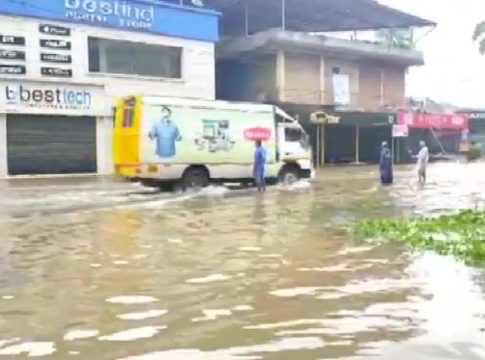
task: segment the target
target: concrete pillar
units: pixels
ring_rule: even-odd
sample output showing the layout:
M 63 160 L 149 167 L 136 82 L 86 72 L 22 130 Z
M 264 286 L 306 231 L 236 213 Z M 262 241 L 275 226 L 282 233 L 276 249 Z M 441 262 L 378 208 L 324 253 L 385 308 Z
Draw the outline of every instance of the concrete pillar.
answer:
M 281 11 L 282 21 L 282 30 L 286 30 L 286 0 L 281 0 L 281 5 L 282 13 Z
M 245 3 L 245 9 L 244 13 L 245 19 L 245 35 L 246 37 L 249 36 L 249 6 L 247 0 Z
M 385 98 L 385 74 L 383 69 L 381 69 L 380 72 L 380 97 L 379 102 L 380 106 L 384 106 Z
M 326 90 L 325 81 L 325 61 L 324 56 L 320 56 L 320 102 L 321 104 L 325 104 L 325 94 Z
M 322 123 L 321 128 L 321 165 L 325 165 L 325 155 L 326 157 L 325 149 L 326 145 L 325 136 L 325 129 L 326 125 Z
M 356 147 L 355 152 L 355 162 L 358 163 L 360 162 L 360 141 L 360 129 L 359 125 L 356 125 L 355 140 Z
M 285 90 L 286 86 L 285 81 L 285 74 L 286 70 L 285 59 L 285 55 L 284 51 L 280 50 L 279 50 L 277 54 L 276 63 L 276 86 L 278 94 L 279 101 L 285 102 Z
M 96 134 L 97 156 L 97 169 L 99 175 L 108 175 L 113 174 L 114 170 L 113 159 L 113 117 L 98 117 L 96 120 Z
M 314 150 L 316 151 L 316 162 L 315 166 L 317 167 L 320 166 L 321 163 L 320 158 L 320 142 L 321 144 L 320 137 L 320 129 L 321 125 L 317 123 L 316 128 L 316 146 Z
M 8 165 L 7 144 L 7 123 L 6 114 L 0 114 L 0 178 L 5 178 L 8 174 Z

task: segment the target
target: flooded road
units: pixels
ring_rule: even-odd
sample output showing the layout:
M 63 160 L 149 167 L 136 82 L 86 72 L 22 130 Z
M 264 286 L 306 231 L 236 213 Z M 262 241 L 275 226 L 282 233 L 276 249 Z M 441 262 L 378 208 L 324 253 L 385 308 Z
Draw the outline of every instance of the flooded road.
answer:
M 352 236 L 351 227 L 359 219 L 379 216 L 437 214 L 457 209 L 484 207 L 485 165 L 435 164 L 429 170 L 429 184 L 419 188 L 412 169 L 402 168 L 396 173 L 397 183 L 388 189 L 377 186 L 375 168 L 325 169 L 312 184 L 299 184 L 292 188 L 275 188 L 263 195 L 248 191 L 229 191 L 223 188 L 210 188 L 199 194 L 173 195 L 152 193 L 136 185 L 96 180 L 17 181 L 1 184 L 0 237 L 0 358 L 151 360 L 353 359 L 459 359 L 476 360 L 485 358 L 485 271 L 466 267 L 452 259 L 427 253 L 413 253 L 397 245 L 362 242 Z

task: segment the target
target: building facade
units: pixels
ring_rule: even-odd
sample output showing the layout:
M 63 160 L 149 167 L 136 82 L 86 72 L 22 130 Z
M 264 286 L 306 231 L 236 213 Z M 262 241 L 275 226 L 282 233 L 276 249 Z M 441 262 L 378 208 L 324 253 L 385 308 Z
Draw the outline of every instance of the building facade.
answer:
M 267 1 L 237 0 L 229 2 L 222 0 L 205 0 L 204 2 L 219 7 L 223 14 L 222 31 L 224 38 L 216 47 L 216 79 L 217 97 L 221 99 L 259 101 L 276 104 L 299 119 L 310 133 L 316 165 L 339 162 L 377 162 L 382 140 L 393 143 L 393 126 L 397 118 L 397 110 L 404 104 L 405 78 L 408 67 L 424 64 L 422 53 L 413 50 L 412 28 L 435 26 L 433 22 L 382 5 L 375 1 L 359 0 L 279 0 Z
M 275 103 L 307 125 L 312 141 L 316 163 L 321 165 L 329 163 L 377 162 L 380 144 L 384 141 L 392 142 L 392 127 L 397 118 L 397 112 L 405 103 L 405 76 L 409 66 L 418 66 L 424 63 L 422 53 L 408 49 L 390 48 L 382 45 L 276 29 L 272 29 L 247 37 L 232 38 L 220 44 L 217 51 L 218 61 L 218 97 L 231 100 L 261 101 Z M 336 123 L 312 123 L 311 114 L 323 111 L 333 116 Z
M 145 0 L 129 1 L 107 0 L 53 0 L 44 2 L 26 0 L 21 2 L 0 1 L 0 21 L 2 25 L 0 32 L 0 177 L 23 175 L 92 173 L 97 174 L 111 174 L 113 170 L 112 141 L 114 106 L 120 97 L 131 95 L 155 95 L 188 97 L 207 99 L 215 99 L 215 69 L 214 46 L 218 39 L 218 12 Z
M 220 72 L 218 93 L 220 97 L 253 101 L 268 99 L 283 102 L 307 104 L 315 104 L 344 107 L 359 110 L 397 109 L 404 105 L 405 95 L 405 76 L 409 66 L 418 66 L 424 63 L 422 54 L 414 50 L 391 49 L 378 45 L 314 35 L 277 30 L 271 30 L 248 38 L 233 39 L 221 44 L 218 63 Z

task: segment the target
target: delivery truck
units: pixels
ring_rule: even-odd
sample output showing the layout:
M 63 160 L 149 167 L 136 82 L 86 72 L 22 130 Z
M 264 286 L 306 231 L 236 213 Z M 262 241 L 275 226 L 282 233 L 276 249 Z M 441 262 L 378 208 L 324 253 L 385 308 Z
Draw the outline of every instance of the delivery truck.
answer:
M 170 188 L 178 182 L 185 188 L 206 186 L 211 182 L 235 182 L 249 184 L 253 179 L 253 166 L 255 142 L 260 139 L 267 152 L 266 176 L 270 182 L 282 181 L 288 183 L 313 176 L 312 158 L 308 137 L 299 123 L 281 109 L 272 105 L 219 101 L 211 101 L 150 96 L 131 96 L 119 100 L 116 109 L 114 136 L 114 163 L 117 174 L 127 179 L 136 180 L 147 186 L 165 188 Z

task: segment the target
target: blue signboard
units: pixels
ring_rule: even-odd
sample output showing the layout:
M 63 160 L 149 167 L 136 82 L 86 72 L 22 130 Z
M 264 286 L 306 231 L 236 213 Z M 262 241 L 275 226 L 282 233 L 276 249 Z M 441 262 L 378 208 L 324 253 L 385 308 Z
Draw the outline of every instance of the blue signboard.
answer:
M 0 0 L 0 13 L 13 15 L 87 24 L 97 26 L 108 27 L 131 31 L 138 31 L 177 37 L 214 42 L 218 41 L 218 22 L 219 14 L 213 11 L 179 6 L 152 0 L 26 0 L 19 1 L 14 0 Z

